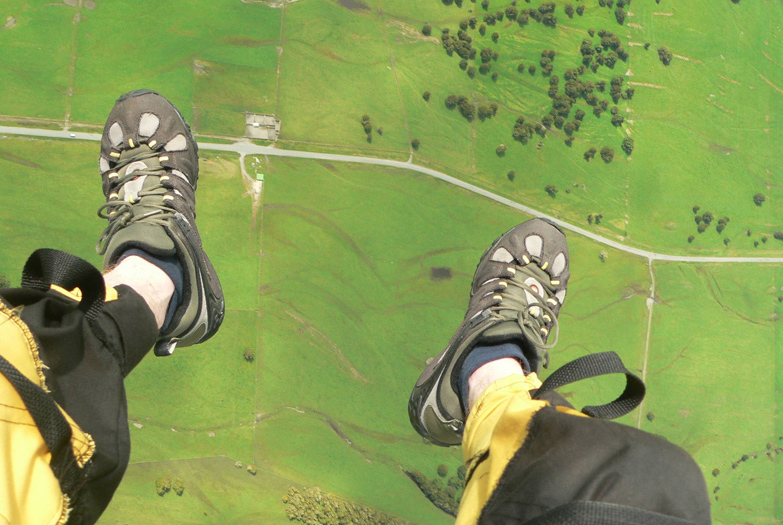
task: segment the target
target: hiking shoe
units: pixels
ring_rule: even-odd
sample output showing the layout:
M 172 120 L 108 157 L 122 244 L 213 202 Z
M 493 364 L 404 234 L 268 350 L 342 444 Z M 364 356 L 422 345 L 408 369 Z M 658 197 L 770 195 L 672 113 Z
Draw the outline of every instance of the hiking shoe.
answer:
M 459 371 L 466 357 L 473 348 L 510 342 L 519 345 L 529 362 L 533 372 L 540 373 L 541 367 L 548 367 L 548 349 L 556 345 L 558 330 L 557 316 L 565 299 L 567 282 L 569 278 L 569 258 L 565 235 L 556 225 L 544 219 L 532 219 L 515 227 L 497 239 L 483 255 L 474 275 L 469 306 L 464 320 L 443 352 L 429 363 L 415 385 L 408 406 L 411 423 L 420 434 L 434 443 L 443 446 L 460 445 L 466 412 L 461 403 L 458 388 Z M 551 335 L 552 343 L 546 343 Z
M 149 90 L 139 90 L 122 95 L 115 103 L 104 128 L 99 162 L 106 202 L 99 210 L 99 216 L 109 221 L 98 242 L 97 252 L 104 255 L 104 268 L 110 268 L 128 249 L 135 248 L 160 258 L 178 257 L 184 276 L 183 297 L 171 320 L 161 332 L 155 347 L 155 355 L 170 355 L 177 346 L 190 346 L 207 340 L 217 331 L 223 319 L 225 308 L 221 285 L 212 264 L 204 251 L 196 225 L 195 197 L 198 175 L 198 149 L 189 127 L 180 113 L 166 98 Z

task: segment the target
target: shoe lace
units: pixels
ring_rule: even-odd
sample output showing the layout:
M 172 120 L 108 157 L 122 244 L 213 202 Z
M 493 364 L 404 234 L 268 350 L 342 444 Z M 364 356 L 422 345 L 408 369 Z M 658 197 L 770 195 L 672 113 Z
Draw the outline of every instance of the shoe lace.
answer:
M 516 266 L 513 276 L 502 280 L 507 286 L 504 292 L 494 296 L 499 298 L 499 303 L 489 309 L 499 316 L 501 311 L 509 311 L 516 312 L 516 320 L 522 332 L 531 344 L 540 349 L 546 351 L 552 348 L 557 344 L 559 336 L 559 324 L 557 316 L 549 305 L 548 300 L 552 299 L 548 294 L 527 284 L 522 280 L 523 276 L 529 276 L 524 267 Z M 546 342 L 551 331 L 554 331 L 554 340 L 550 343 Z M 525 293 L 529 293 L 537 302 L 529 302 Z M 545 352 L 547 357 L 548 362 L 548 352 Z M 541 285 L 546 290 L 545 285 Z
M 176 210 L 168 206 L 150 202 L 144 202 L 144 212 L 140 213 L 142 208 L 136 207 L 145 197 L 154 196 L 166 198 L 160 190 L 168 190 L 162 183 L 168 173 L 163 166 L 139 169 L 114 178 L 111 185 L 112 191 L 107 202 L 98 209 L 98 216 L 109 221 L 97 243 L 96 249 L 100 255 L 105 254 L 110 239 L 120 230 L 136 222 L 144 221 L 162 226 L 166 225 L 170 218 L 176 214 Z M 142 176 L 152 176 L 158 178 L 158 184 L 139 191 L 135 200 L 127 201 L 119 199 L 118 192 L 126 183 Z M 124 167 L 134 162 L 141 161 L 159 156 L 159 153 L 153 151 L 147 152 L 141 151 L 118 162 L 113 169 L 113 173 L 117 173 Z

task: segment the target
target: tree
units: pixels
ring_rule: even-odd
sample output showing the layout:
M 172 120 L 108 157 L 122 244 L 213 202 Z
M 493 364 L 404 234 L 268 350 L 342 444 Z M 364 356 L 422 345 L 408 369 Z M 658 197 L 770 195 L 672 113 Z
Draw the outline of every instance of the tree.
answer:
M 494 33 L 491 36 L 492 40 L 496 43 L 497 43 L 500 35 L 496 32 L 492 32 Z
M 496 82 L 499 76 L 499 74 L 496 70 L 492 75 L 492 80 Z
M 557 17 L 555 16 L 551 13 L 547 13 L 542 16 L 542 18 L 541 23 L 546 26 L 548 27 L 555 28 L 557 25 Z
M 474 78 L 476 74 L 476 68 L 473 66 L 469 66 L 467 70 L 467 73 L 470 78 Z
M 765 195 L 761 194 L 762 193 L 758 193 L 753 196 L 753 200 L 756 205 L 760 207 L 764 203 L 766 199 Z
M 520 12 L 516 19 L 516 20 L 520 27 L 523 27 L 529 23 L 529 13 L 525 11 L 521 11 L 523 12 Z
M 561 129 L 565 122 L 565 118 L 561 115 L 559 115 L 555 117 L 554 122 L 555 126 L 559 129 Z
M 414 138 L 411 142 L 411 145 L 414 150 L 418 150 L 420 146 L 420 142 L 419 139 Z
M 591 28 L 588 29 L 588 33 L 590 37 L 594 37 L 595 33 L 595 29 L 591 27 Z
M 597 149 L 593 147 L 591 147 L 584 153 L 584 157 L 587 162 L 589 162 L 595 155 L 597 153 Z
M 491 48 L 487 47 L 482 50 L 480 54 L 481 59 L 482 63 L 487 63 L 488 61 L 489 63 L 492 58 L 493 52 Z
M 702 233 L 708 228 L 708 224 L 703 222 L 702 222 L 698 225 L 697 229 L 698 233 Z
M 183 481 L 181 478 L 177 477 L 171 485 L 171 489 L 179 496 L 181 497 L 185 490 L 185 486 Z
M 246 361 L 250 363 L 254 362 L 255 358 L 255 354 L 254 350 L 250 348 L 246 348 L 243 352 L 243 357 Z
M 516 20 L 517 17 L 519 12 L 517 8 L 512 6 L 511 7 L 507 7 L 505 10 L 505 14 L 508 19 L 512 21 Z
M 454 109 L 456 106 L 458 102 L 458 98 L 457 96 L 453 94 L 448 96 L 445 100 L 445 104 L 448 109 Z
M 541 121 L 543 125 L 547 127 L 547 128 L 551 128 L 554 122 L 554 117 L 550 114 L 546 114 L 548 115 L 543 116 Z
M 425 91 L 422 95 L 422 96 L 425 101 L 429 101 L 431 95 L 429 91 Z
M 707 211 L 702 216 L 702 221 L 708 225 L 714 220 L 714 216 L 711 212 Z
M 483 9 L 487 10 L 489 6 L 489 0 L 482 0 L 481 5 Z
M 502 157 L 504 156 L 507 148 L 504 144 L 500 144 L 496 149 L 496 152 L 497 156 Z
M 624 9 L 621 7 L 617 7 L 614 14 L 618 24 L 622 25 L 626 17 L 626 13 Z
M 725 246 L 729 246 L 728 245 L 730 242 L 730 238 L 726 237 L 727 238 L 724 238 L 723 242 Z
M 632 138 L 628 137 L 623 140 L 622 145 L 623 146 L 621 146 L 623 150 L 627 155 L 631 155 L 632 152 L 634 148 L 634 141 Z
M 673 55 L 668 49 L 667 47 L 663 46 L 658 49 L 658 55 L 660 60 L 664 65 L 668 66 L 671 62 Z
M 608 164 L 612 161 L 614 156 L 614 152 L 612 148 L 606 146 L 602 148 L 600 153 L 602 158 L 604 162 Z
M 535 65 L 530 65 L 528 69 L 529 74 L 531 75 L 535 75 L 536 69 L 537 69 Z
M 495 51 L 493 51 L 492 55 L 492 59 L 495 61 L 497 61 L 499 57 L 499 52 Z
M 622 125 L 624 121 L 624 117 L 620 114 L 616 114 L 612 116 L 611 121 L 612 125 L 616 127 L 620 126 Z
M 688 243 L 692 243 L 695 238 L 695 236 L 691 235 L 688 238 Z
M 552 75 L 554 76 L 550 77 L 549 82 L 550 86 L 555 86 L 559 84 L 559 77 L 556 75 Z
M 580 16 L 584 16 L 583 15 L 585 9 L 585 6 L 580 4 L 576 9 L 576 13 Z
M 437 469 L 437 473 L 441 478 L 445 478 L 447 475 L 449 470 L 447 465 L 443 464 L 440 464 Z
M 565 132 L 569 136 L 573 134 L 576 129 L 576 125 L 572 122 L 568 122 L 564 124 L 563 128 Z M 563 117 L 559 117 L 557 118 L 561 118 Z
M 581 109 L 577 109 L 575 113 L 574 118 L 579 121 L 581 121 L 583 120 L 585 116 L 585 112 Z
M 161 477 L 156 480 L 156 491 L 159 496 L 163 496 L 171 490 L 171 482 L 169 477 L 165 476 L 166 477 Z
M 484 36 L 486 33 L 486 26 L 485 24 L 481 24 L 479 27 L 479 32 L 481 36 Z
M 573 18 L 573 17 L 575 10 L 573 5 L 569 3 L 565 5 L 564 10 L 564 11 L 569 18 Z
M 526 68 L 524 64 L 525 63 L 519 63 L 517 67 L 518 72 L 523 74 Z
M 599 254 L 599 259 L 601 262 L 605 262 L 608 258 L 608 254 L 607 252 L 602 250 Z
M 467 70 L 466 69 L 468 65 L 468 61 L 464 59 L 460 61 L 459 65 L 460 69 L 465 70 Z
M 550 184 L 545 187 L 545 191 L 550 197 L 555 198 L 558 192 L 557 188 L 554 185 Z
M 492 67 L 492 63 L 482 63 L 479 67 L 479 72 L 482 74 L 486 74 L 490 71 Z
M 588 214 L 587 218 L 588 224 L 592 224 L 593 222 L 593 214 Z
M 507 176 L 508 180 L 513 182 L 515 178 L 515 172 L 514 170 L 510 170 L 507 174 Z
M 432 28 L 430 24 L 425 24 L 422 29 L 422 34 L 426 36 L 430 36 L 432 31 Z
M 697 212 L 701 209 L 700 206 L 696 205 L 694 206 L 693 206 L 692 210 L 694 214 L 699 213 Z

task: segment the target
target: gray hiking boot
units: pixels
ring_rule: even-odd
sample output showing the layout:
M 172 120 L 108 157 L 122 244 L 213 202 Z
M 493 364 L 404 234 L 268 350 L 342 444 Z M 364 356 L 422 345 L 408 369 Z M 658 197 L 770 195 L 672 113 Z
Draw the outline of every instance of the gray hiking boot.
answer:
M 155 348 L 156 355 L 170 355 L 177 346 L 189 346 L 205 341 L 215 334 L 222 322 L 225 308 L 222 290 L 217 274 L 203 249 L 196 225 L 195 194 L 198 177 L 198 149 L 189 127 L 180 113 L 167 99 L 149 90 L 139 90 L 125 94 L 118 99 L 107 120 L 102 138 L 100 164 L 104 195 L 108 201 L 99 209 L 99 215 L 109 221 L 98 242 L 97 252 L 104 255 L 104 269 L 114 265 L 125 251 L 136 248 L 160 258 L 176 257 L 183 268 L 184 280 L 182 301 L 168 325 L 161 333 Z
M 424 369 L 413 390 L 409 403 L 409 417 L 414 428 L 423 436 L 434 443 L 443 446 L 460 445 L 466 414 L 460 400 L 458 382 L 461 366 L 469 352 L 476 347 L 512 342 L 519 345 L 530 364 L 533 372 L 539 373 L 542 367 L 548 367 L 548 349 L 556 345 L 558 330 L 557 316 L 565 299 L 567 283 L 570 275 L 568 250 L 564 233 L 552 223 L 543 219 L 532 219 L 515 227 L 496 240 L 481 258 L 474 276 L 470 300 L 466 316 L 446 348 Z M 553 332 L 552 344 L 546 343 Z

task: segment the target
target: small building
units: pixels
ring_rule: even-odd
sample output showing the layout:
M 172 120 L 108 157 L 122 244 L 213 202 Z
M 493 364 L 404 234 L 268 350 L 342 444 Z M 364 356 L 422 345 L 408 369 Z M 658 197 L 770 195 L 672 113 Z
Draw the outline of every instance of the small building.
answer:
M 246 137 L 253 139 L 276 141 L 280 133 L 281 127 L 281 121 L 276 119 L 274 115 L 249 113 L 246 113 Z

